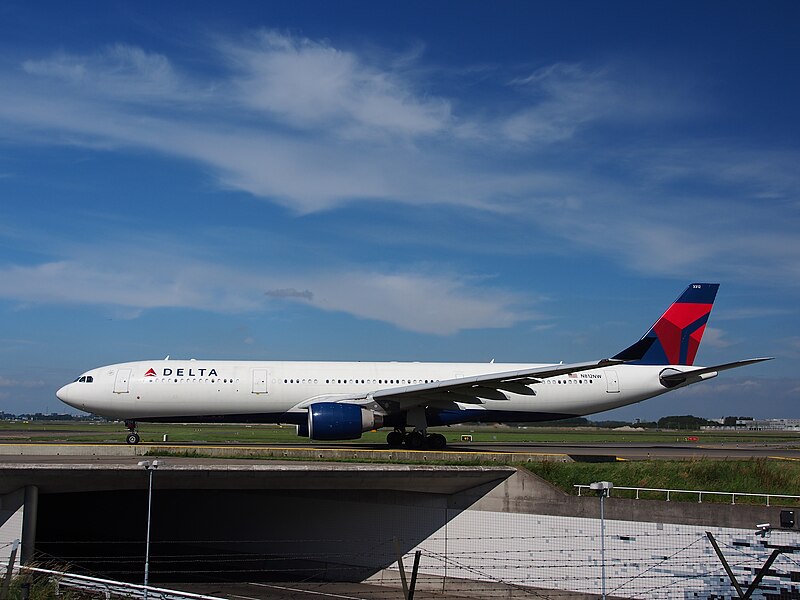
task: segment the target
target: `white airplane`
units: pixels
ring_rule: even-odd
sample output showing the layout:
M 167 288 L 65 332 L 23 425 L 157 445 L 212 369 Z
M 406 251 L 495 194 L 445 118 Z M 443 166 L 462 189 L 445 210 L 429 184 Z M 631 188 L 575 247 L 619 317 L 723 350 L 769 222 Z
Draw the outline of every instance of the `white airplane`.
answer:
M 116 364 L 92 369 L 57 391 L 57 398 L 74 408 L 126 422 L 128 444 L 138 444 L 137 422 L 211 422 L 296 424 L 298 435 L 315 440 L 346 440 L 360 438 L 363 432 L 383 427 L 393 428 L 386 438 L 390 447 L 443 448 L 446 442 L 442 434 L 428 432 L 428 427 L 468 422 L 528 422 L 569 418 L 617 408 L 715 377 L 719 372 L 771 359 L 756 358 L 707 367 L 692 366 L 720 284 L 699 283 L 691 284 L 640 340 L 610 359 L 571 364 L 426 363 L 416 362 L 293 362 L 193 360 L 149 360 Z

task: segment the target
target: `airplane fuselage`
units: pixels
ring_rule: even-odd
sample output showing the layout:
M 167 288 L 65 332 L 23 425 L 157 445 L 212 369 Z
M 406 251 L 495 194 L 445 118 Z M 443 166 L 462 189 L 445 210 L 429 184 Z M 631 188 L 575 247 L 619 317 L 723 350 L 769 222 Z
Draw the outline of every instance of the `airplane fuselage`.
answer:
M 718 372 L 761 362 L 770 358 L 746 359 L 705 368 L 692 366 L 719 286 L 713 283 L 692 283 L 639 340 L 610 358 L 572 364 L 429 363 L 413 362 L 299 362 L 175 360 L 128 362 L 93 369 L 59 390 L 57 396 L 72 407 L 127 422 L 129 444 L 139 443 L 136 421 L 296 423 L 298 434 L 322 441 L 357 439 L 366 431 L 383 427 L 394 429 L 386 436 L 389 446 L 443 448 L 447 441 L 441 433 L 428 433 L 428 427 L 468 422 L 527 422 L 553 420 L 592 414 L 637 402 L 717 376 Z
M 205 420 L 238 422 L 301 423 L 306 420 L 308 406 L 319 400 L 334 401 L 338 398 L 388 388 L 398 389 L 416 385 L 486 374 L 549 366 L 551 364 L 378 362 L 303 362 L 163 360 L 124 363 L 93 369 L 58 391 L 58 397 L 75 408 L 114 419 L 142 421 L 192 421 Z M 666 368 L 691 371 L 692 367 L 680 366 L 616 365 L 541 380 L 528 386 L 532 394 L 503 393 L 507 399 L 483 398 L 479 404 L 457 403 L 459 411 L 428 409 L 430 425 L 483 420 L 515 422 L 557 419 L 594 413 L 637 402 L 669 391 L 660 383 L 659 374 Z

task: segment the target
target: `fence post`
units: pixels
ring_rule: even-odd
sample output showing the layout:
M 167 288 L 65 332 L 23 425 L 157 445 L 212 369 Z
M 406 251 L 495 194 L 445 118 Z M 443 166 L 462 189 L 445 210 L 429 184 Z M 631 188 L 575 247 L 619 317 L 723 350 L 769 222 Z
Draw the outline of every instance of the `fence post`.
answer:
M 403 592 L 403 596 L 405 600 L 408 600 L 409 595 L 409 591 L 403 561 L 403 556 L 400 549 L 400 545 L 398 539 L 394 538 L 393 540 L 397 557 L 398 566 L 400 574 L 401 581 Z
M 0 600 L 5 600 L 8 598 L 9 590 L 13 572 L 13 569 L 16 559 L 17 550 L 19 546 L 19 541 L 17 538 L 12 544 L 7 570 L 2 584 L 2 588 L 0 588 Z
M 413 600 L 416 584 L 419 565 L 421 554 L 421 550 L 416 550 L 414 560 L 412 571 L 411 579 L 408 591 L 408 596 L 407 600 Z

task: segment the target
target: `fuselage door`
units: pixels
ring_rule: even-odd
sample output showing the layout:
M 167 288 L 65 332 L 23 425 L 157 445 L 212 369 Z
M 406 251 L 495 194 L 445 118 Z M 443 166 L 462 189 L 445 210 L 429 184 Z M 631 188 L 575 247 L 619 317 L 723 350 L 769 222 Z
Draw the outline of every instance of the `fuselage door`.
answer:
M 113 393 L 129 393 L 129 381 L 131 373 L 131 369 L 120 369 L 117 373 L 114 386 Z
M 619 382 L 618 378 L 617 371 L 612 369 L 605 369 L 604 371 L 607 383 L 607 393 L 619 393 L 620 391 Z
M 252 393 L 257 394 L 267 394 L 267 369 L 253 369 L 252 374 Z

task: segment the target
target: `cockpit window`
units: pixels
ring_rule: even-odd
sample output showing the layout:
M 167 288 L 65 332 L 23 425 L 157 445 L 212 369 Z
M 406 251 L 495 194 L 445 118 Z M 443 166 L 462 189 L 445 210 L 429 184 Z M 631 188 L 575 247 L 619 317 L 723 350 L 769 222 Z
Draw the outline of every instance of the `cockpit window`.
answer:
M 93 377 L 91 376 L 86 376 L 86 382 L 88 383 L 92 383 L 93 381 Z
M 93 381 L 93 376 L 82 376 L 75 380 L 75 382 L 88 383 L 92 383 Z

